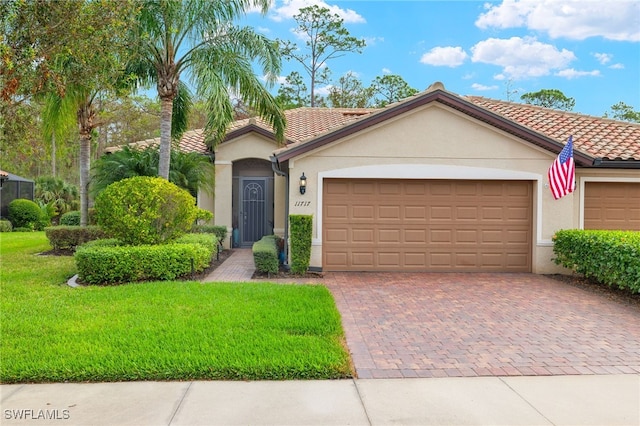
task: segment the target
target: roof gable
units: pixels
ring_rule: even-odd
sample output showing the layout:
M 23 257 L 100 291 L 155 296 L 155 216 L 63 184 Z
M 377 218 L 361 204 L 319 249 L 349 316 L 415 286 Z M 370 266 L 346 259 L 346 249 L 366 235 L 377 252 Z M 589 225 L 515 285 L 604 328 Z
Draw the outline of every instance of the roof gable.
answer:
M 560 111 L 528 105 L 489 100 L 477 97 L 462 97 L 445 90 L 441 83 L 436 83 L 428 89 L 414 96 L 371 113 L 358 120 L 327 132 L 313 139 L 292 144 L 276 152 L 277 160 L 282 162 L 343 138 L 366 128 L 430 103 L 437 102 L 449 107 L 556 154 L 561 151 L 569 136 L 574 134 L 574 159 L 579 166 L 640 167 L 640 125 L 577 114 L 570 114 Z M 509 104 L 510 108 L 499 108 L 504 104 Z M 565 125 L 559 125 L 563 116 Z M 535 119 L 524 119 L 535 115 Z

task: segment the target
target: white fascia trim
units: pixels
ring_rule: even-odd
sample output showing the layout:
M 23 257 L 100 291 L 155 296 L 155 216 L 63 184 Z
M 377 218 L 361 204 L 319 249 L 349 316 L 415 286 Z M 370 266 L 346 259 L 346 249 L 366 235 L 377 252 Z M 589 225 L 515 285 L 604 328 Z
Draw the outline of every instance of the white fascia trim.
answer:
M 322 245 L 322 223 L 323 182 L 325 178 L 400 179 L 444 179 L 467 180 L 523 180 L 534 181 L 538 182 L 536 223 L 537 235 L 537 245 L 546 245 L 548 241 L 542 241 L 542 198 L 543 176 L 539 174 L 514 170 L 498 169 L 463 166 L 423 164 L 391 164 L 387 165 L 374 165 L 332 170 L 318 173 L 317 188 L 317 208 L 316 212 L 317 222 L 317 237 L 312 240 L 313 245 Z
M 636 183 L 640 183 L 640 178 L 628 177 L 587 177 L 589 176 L 579 178 L 579 187 L 580 191 L 579 198 L 579 229 L 584 229 L 584 210 L 585 204 L 584 200 L 585 194 L 585 182 L 602 182 L 625 183 L 629 182 Z
M 231 161 L 216 161 L 215 160 L 214 165 L 231 165 L 234 163 Z

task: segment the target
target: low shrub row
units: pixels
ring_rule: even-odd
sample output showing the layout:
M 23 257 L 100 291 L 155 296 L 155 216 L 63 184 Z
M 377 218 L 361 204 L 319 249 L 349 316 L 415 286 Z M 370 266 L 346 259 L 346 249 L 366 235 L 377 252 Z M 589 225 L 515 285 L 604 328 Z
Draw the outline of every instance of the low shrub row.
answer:
M 200 233 L 210 233 L 215 235 L 221 243 L 226 239 L 227 234 L 227 230 L 226 226 L 212 225 L 194 225 L 191 232 Z
M 640 232 L 626 231 L 567 230 L 557 231 L 553 239 L 554 243 L 555 263 L 571 269 L 586 276 L 613 287 L 629 290 L 633 293 L 640 293 Z
M 105 238 L 105 233 L 97 226 L 88 226 L 84 227 L 78 226 L 57 226 L 45 228 L 45 233 L 52 247 L 57 250 L 60 249 L 73 249 L 87 242 L 103 238 Z
M 269 235 L 254 243 L 252 249 L 255 267 L 258 272 L 273 274 L 277 274 L 279 269 L 279 245 L 278 243 L 279 237 L 275 235 Z
M 214 235 L 202 234 L 188 234 L 169 244 L 132 246 L 128 245 L 118 245 L 117 240 L 101 240 L 78 247 L 75 257 L 79 281 L 83 283 L 104 285 L 149 280 L 171 280 L 204 270 L 208 266 L 216 253 L 217 239 Z

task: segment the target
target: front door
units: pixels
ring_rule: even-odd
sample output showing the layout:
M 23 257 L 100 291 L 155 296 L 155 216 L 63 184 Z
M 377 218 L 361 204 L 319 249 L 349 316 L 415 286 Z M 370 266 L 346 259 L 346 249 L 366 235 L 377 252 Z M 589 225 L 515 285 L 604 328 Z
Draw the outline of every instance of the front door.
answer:
M 260 240 L 263 236 L 268 234 L 267 225 L 267 178 L 252 177 L 250 178 L 241 178 L 240 183 L 240 209 L 239 213 L 240 219 L 240 237 L 242 246 L 250 246 L 256 241 Z

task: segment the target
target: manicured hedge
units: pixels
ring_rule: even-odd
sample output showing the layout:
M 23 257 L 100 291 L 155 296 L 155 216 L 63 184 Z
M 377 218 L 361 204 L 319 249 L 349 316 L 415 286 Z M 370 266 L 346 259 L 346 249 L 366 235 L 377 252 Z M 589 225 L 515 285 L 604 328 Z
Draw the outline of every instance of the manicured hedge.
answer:
M 226 226 L 210 225 L 194 225 L 192 231 L 198 233 L 208 233 L 216 235 L 219 241 L 225 241 L 227 234 L 227 230 Z
M 88 284 L 113 284 L 149 280 L 170 280 L 180 277 L 187 276 L 193 272 L 200 272 L 208 266 L 216 252 L 217 240 L 214 235 L 201 234 L 197 235 L 189 234 L 182 237 L 174 243 L 158 245 L 141 245 L 137 246 L 123 245 L 117 245 L 117 239 L 101 240 L 78 247 L 75 257 L 79 281 Z
M 60 222 L 59 220 L 60 225 L 75 226 L 80 226 L 81 218 L 81 212 L 79 211 L 71 211 L 66 213 L 64 213 L 60 218 Z
M 88 226 L 84 227 L 78 226 L 56 226 L 45 228 L 45 233 L 51 245 L 55 249 L 73 249 L 89 241 L 105 238 L 105 233 L 97 226 Z
M 586 276 L 613 287 L 629 290 L 633 293 L 640 293 L 640 232 L 626 231 L 569 230 L 563 230 L 556 233 L 553 239 L 554 243 L 555 263 L 566 267 Z
M 255 267 L 258 272 L 273 274 L 277 274 L 279 267 L 279 258 L 278 237 L 274 235 L 265 236 L 260 240 L 254 243 L 252 249 Z
M 310 261 L 312 237 L 312 215 L 290 215 L 290 226 L 291 234 L 290 238 L 291 248 L 291 271 L 296 274 L 302 274 L 306 273 L 309 267 Z

